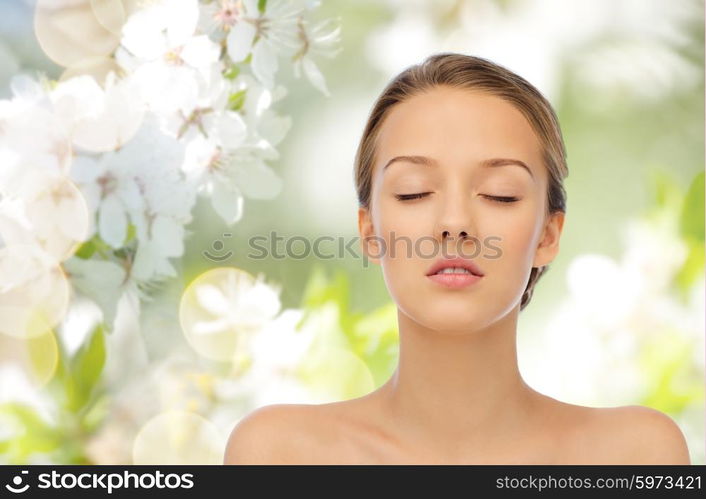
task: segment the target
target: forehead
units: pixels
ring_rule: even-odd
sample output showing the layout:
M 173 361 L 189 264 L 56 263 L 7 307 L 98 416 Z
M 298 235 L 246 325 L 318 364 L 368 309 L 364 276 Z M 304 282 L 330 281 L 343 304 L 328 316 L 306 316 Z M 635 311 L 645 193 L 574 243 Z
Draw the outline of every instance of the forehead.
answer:
M 438 87 L 416 95 L 396 105 L 390 110 L 381 127 L 376 144 L 376 162 L 378 166 L 397 154 L 419 154 L 432 156 L 442 162 L 459 163 L 479 162 L 493 157 L 510 157 L 527 162 L 537 175 L 541 175 L 541 145 L 528 121 L 520 111 L 511 104 L 498 97 L 470 90 L 445 87 Z

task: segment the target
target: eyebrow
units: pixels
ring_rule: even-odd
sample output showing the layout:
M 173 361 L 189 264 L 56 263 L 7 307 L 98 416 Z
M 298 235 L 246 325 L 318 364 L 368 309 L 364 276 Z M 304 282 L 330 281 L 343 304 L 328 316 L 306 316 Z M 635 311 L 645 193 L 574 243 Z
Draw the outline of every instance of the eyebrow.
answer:
M 479 163 L 481 167 L 497 167 L 511 165 L 519 166 L 525 169 L 534 180 L 534 174 L 527 164 L 520 160 L 509 158 L 492 158 L 484 160 Z M 399 161 L 428 166 L 437 166 L 438 164 L 436 160 L 425 156 L 413 155 L 404 155 L 391 158 L 383 167 L 383 171 L 392 164 Z

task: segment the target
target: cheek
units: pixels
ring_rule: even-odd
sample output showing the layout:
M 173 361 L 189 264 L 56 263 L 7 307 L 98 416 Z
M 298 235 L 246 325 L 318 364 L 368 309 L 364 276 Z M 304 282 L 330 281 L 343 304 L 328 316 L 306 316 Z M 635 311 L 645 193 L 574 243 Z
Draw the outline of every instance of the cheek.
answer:
M 492 289 L 491 293 L 498 297 L 502 301 L 509 304 L 520 300 L 524 292 L 531 268 L 538 240 L 538 234 L 541 218 L 541 206 L 528 204 L 521 209 L 509 211 L 506 215 L 495 217 L 495 223 L 491 226 L 484 227 L 484 234 L 494 236 L 484 247 L 481 262 L 488 276 L 493 278 L 488 280 L 488 287 Z
M 538 214 L 532 209 L 518 210 L 506 216 L 499 216 L 494 219 L 494 223 L 488 224 L 483 231 L 485 244 L 484 258 L 488 259 L 491 265 L 499 264 L 505 268 L 510 267 L 514 268 L 526 266 L 532 261 L 533 254 L 532 250 L 536 244 L 538 221 Z M 490 252 L 488 248 L 491 244 L 498 250 Z
M 378 201 L 378 209 L 374 211 L 373 218 L 377 236 L 384 241 L 388 250 L 385 256 L 392 256 L 401 260 L 410 260 L 414 255 L 415 244 L 417 249 L 427 250 L 424 254 L 430 253 L 433 240 L 433 209 L 423 203 L 411 204 L 406 205 L 395 199 L 383 199 Z
M 381 265 L 385 281 L 390 292 L 396 300 L 409 291 L 413 291 L 419 287 L 420 279 L 425 278 L 426 270 L 440 254 L 438 245 L 433 236 L 433 210 L 425 209 L 421 203 L 418 207 L 409 205 L 401 206 L 398 200 L 386 200 L 378 202 L 379 209 L 374 217 L 377 237 L 384 242 L 384 247 L 380 248 L 382 254 Z

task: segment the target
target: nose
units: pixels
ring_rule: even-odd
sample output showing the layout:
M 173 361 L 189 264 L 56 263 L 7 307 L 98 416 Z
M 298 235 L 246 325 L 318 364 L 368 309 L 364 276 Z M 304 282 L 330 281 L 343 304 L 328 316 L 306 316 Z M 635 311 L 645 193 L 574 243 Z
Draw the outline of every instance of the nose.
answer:
M 448 238 L 453 236 L 453 231 L 444 230 L 442 233 L 442 239 L 448 239 Z M 459 239 L 466 238 L 469 236 L 465 230 L 461 230 L 458 235 Z
M 459 189 L 455 189 L 453 193 L 449 191 L 445 194 L 440 211 L 434 236 L 442 242 L 451 241 L 457 239 L 469 239 L 471 214 L 469 210 L 469 200 L 466 194 L 459 192 Z
M 443 219 L 440 224 L 440 229 L 435 238 L 439 241 L 441 247 L 442 255 L 447 258 L 457 256 L 462 256 L 466 258 L 472 257 L 478 249 L 477 240 L 469 235 L 468 226 L 468 214 L 465 218 L 460 214 L 453 217 L 448 216 Z M 472 240 L 474 244 L 470 244 Z

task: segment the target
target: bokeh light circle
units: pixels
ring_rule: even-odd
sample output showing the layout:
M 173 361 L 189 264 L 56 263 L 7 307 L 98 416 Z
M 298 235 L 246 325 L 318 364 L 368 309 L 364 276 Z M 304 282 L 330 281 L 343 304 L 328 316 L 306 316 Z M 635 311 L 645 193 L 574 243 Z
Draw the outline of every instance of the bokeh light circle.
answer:
M 99 24 L 113 34 L 120 36 L 122 28 L 126 20 L 126 12 L 123 4 L 121 0 L 90 0 L 91 7 L 94 15 Z
M 248 296 L 256 285 L 257 280 L 246 271 L 233 267 L 219 267 L 205 272 L 192 281 L 185 290 L 180 301 L 179 316 L 182 330 L 189 344 L 201 355 L 210 359 L 222 361 L 233 361 L 247 353 L 248 341 L 251 335 L 261 330 L 265 323 L 262 312 L 258 309 L 257 296 Z M 242 306 L 243 302 L 251 302 L 252 307 Z M 264 301 L 272 298 L 268 296 L 263 296 Z
M 85 75 L 93 77 L 101 86 L 104 86 L 106 79 L 111 72 L 118 74 L 122 71 L 120 67 L 117 63 L 114 58 L 103 56 L 97 56 L 84 59 L 66 68 L 64 72 L 60 75 L 59 81 L 65 81 L 72 78 Z
M 40 388 L 45 385 L 54 376 L 58 363 L 58 345 L 53 330 L 49 329 L 43 334 L 30 338 L 18 338 L 0 334 L 0 364 L 5 365 L 16 364 L 24 372 L 35 387 Z
M 297 371 L 298 376 L 312 393 L 319 403 L 325 403 L 360 397 L 369 393 L 375 389 L 374 379 L 370 370 L 365 362 L 353 352 L 343 348 L 325 345 L 317 345 L 307 355 Z
M 40 46 L 47 56 L 58 64 L 65 67 L 72 66 L 87 58 L 110 55 L 120 43 L 120 36 L 105 27 L 101 22 L 111 25 L 113 31 L 116 26 L 116 20 L 120 17 L 115 15 L 116 9 L 108 1 L 98 2 L 104 7 L 94 10 L 91 0 L 37 0 L 34 16 L 34 30 Z M 96 12 L 100 12 L 100 19 L 96 16 Z
M 100 89 L 98 80 L 90 81 L 90 88 L 97 94 L 102 94 L 101 101 L 96 103 L 95 114 L 80 119 L 72 127 L 72 141 L 77 147 L 93 152 L 106 152 L 115 150 L 123 146 L 136 135 L 144 121 L 146 109 L 143 101 L 137 97 L 137 93 L 134 81 L 128 78 L 122 80 L 117 78 L 117 73 L 109 72 L 105 79 L 105 89 Z
M 67 278 L 59 264 L 50 265 L 35 246 L 22 244 L 0 247 L 0 332 L 18 338 L 33 338 L 44 334 L 58 323 L 65 315 L 69 304 L 70 288 Z
M 225 439 L 215 425 L 200 415 L 185 411 L 174 410 L 161 413 L 149 420 L 138 433 L 133 444 L 133 464 L 144 465 L 176 465 L 199 464 L 222 464 L 225 447 Z
M 27 216 L 32 225 L 32 229 L 42 249 L 58 263 L 69 258 L 87 238 L 89 229 L 89 212 L 86 200 L 77 186 L 69 178 L 61 176 L 46 180 L 39 190 L 33 194 L 32 198 L 27 200 L 26 209 Z M 3 238 L 12 245 L 12 240 L 3 234 Z
M 30 379 L 39 387 L 43 386 L 51 380 L 55 373 L 58 366 L 59 358 L 59 352 L 55 332 L 51 329 L 39 336 L 33 337 L 25 340 L 25 362 L 26 368 L 30 375 Z

